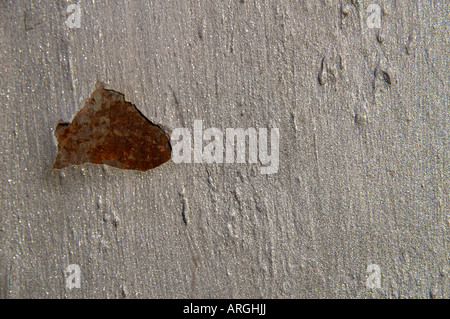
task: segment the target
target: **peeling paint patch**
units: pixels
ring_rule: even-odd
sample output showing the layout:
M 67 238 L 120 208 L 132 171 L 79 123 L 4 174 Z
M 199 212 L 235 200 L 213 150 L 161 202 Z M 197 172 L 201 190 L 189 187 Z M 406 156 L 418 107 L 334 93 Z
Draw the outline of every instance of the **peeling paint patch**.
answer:
M 154 168 L 168 161 L 171 157 L 171 149 L 169 141 L 169 135 L 142 115 L 133 104 L 125 101 L 124 95 L 118 92 L 105 89 L 103 85 L 98 85 L 80 111 L 76 115 L 71 123 L 58 123 L 54 133 L 58 142 L 58 151 L 53 168 L 59 169 L 64 167 L 86 163 L 104 164 L 123 169 L 130 169 L 144 171 Z

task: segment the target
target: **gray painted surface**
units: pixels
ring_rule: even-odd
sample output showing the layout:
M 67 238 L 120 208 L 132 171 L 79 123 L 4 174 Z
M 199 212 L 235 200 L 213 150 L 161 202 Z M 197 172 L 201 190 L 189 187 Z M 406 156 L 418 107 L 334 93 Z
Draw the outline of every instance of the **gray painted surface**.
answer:
M 22 1 L 0 1 L 0 67 L 1 201 L 0 292 L 2 298 L 242 298 L 407 298 L 450 298 L 450 281 L 448 186 L 448 1 L 220 1 L 80 1 L 81 29 L 69 29 L 66 24 L 68 1 Z M 170 162 L 144 173 L 88 164 L 61 170 L 50 170 L 57 151 L 53 131 L 58 120 L 70 121 L 94 88 L 97 80 L 120 92 L 151 120 L 161 124 L 169 131 L 179 127 L 191 128 L 195 119 L 202 119 L 205 128 L 280 128 L 280 169 L 276 175 L 260 175 L 260 164 L 177 164 Z M 66 289 L 65 270 L 70 263 L 81 267 L 81 288 Z M 366 22 L 370 3 L 378 3 L 382 9 L 382 29 L 369 29 Z M 366 267 L 372 263 L 381 266 L 381 289 L 368 289 Z

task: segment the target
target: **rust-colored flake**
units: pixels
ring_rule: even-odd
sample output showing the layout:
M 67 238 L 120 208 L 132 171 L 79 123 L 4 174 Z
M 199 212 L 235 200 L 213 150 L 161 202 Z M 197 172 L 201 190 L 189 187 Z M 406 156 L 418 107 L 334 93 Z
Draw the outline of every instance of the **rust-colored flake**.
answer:
M 134 105 L 125 101 L 123 94 L 111 90 L 107 90 L 102 86 L 98 86 L 83 107 L 76 115 L 71 123 L 58 123 L 54 133 L 58 142 L 58 151 L 53 168 L 59 169 L 68 166 L 86 163 L 104 164 L 123 169 L 129 169 L 145 171 L 158 166 L 168 161 L 171 157 L 171 148 L 169 142 L 169 136 L 158 126 L 152 123 L 140 113 Z

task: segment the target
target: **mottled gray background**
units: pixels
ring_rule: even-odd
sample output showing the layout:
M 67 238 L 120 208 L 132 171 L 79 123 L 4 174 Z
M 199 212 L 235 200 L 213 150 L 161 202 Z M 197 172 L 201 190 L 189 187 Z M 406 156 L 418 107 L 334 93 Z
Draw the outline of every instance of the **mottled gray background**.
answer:
M 449 210 L 448 205 L 448 43 L 449 1 L 341 0 L 293 1 L 80 1 L 81 29 L 68 29 L 66 6 L 77 1 L 0 1 L 0 40 L 1 229 L 0 296 L 4 298 L 333 298 L 450 298 Z M 59 120 L 70 121 L 99 80 L 108 88 L 120 91 L 148 117 L 171 131 L 178 127 L 192 128 L 193 121 L 200 118 L 206 127 L 278 127 L 280 131 L 280 169 L 276 175 L 261 175 L 260 164 L 176 164 L 172 161 L 145 173 L 89 164 L 55 171 L 51 169 L 57 151 L 53 131 Z M 81 289 L 66 289 L 65 270 L 70 263 L 81 266 Z M 366 267 L 376 263 L 381 269 L 381 289 L 366 288 Z M 382 29 L 369 29 L 367 7 L 374 2 L 382 8 Z

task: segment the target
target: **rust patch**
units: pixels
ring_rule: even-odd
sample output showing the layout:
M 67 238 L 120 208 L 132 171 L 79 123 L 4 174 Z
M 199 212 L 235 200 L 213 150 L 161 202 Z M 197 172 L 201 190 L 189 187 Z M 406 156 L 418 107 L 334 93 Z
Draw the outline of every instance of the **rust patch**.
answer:
M 58 169 L 73 165 L 79 165 L 84 163 L 105 164 L 118 168 L 145 171 L 156 167 L 168 161 L 171 157 L 171 149 L 168 135 L 158 126 L 154 124 L 141 114 L 133 104 L 125 101 L 124 95 L 118 92 L 105 89 L 102 85 L 99 84 L 83 107 L 76 115 L 71 123 L 58 123 L 54 133 L 58 142 L 58 151 L 53 168 Z

